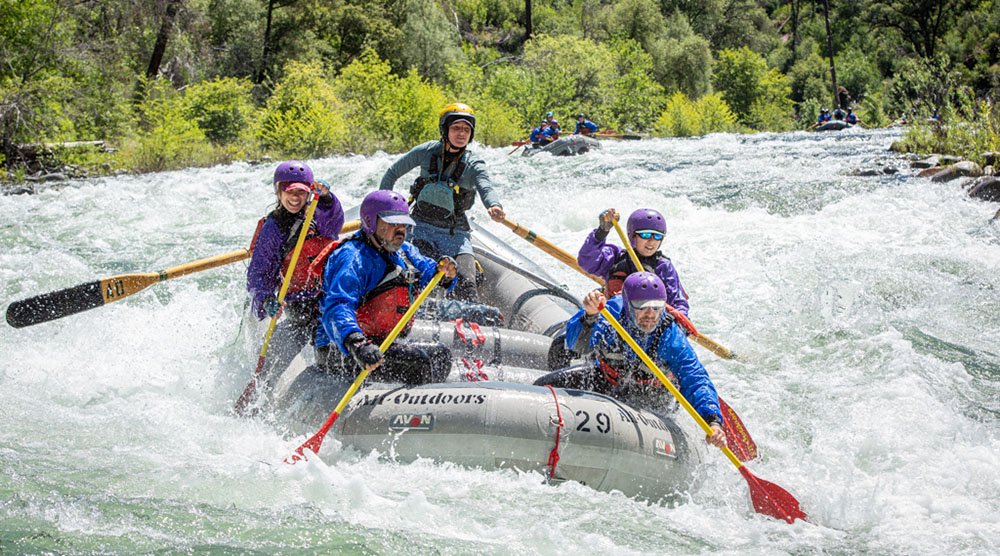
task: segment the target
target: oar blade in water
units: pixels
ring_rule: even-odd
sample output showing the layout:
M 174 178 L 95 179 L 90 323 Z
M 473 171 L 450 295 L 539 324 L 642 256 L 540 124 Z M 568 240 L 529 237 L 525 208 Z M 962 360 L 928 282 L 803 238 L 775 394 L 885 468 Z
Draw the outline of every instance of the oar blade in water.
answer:
M 15 328 L 20 328 L 56 319 L 100 306 L 104 304 L 104 299 L 101 292 L 101 281 L 95 281 L 13 302 L 9 306 L 6 313 L 6 319 L 9 325 Z
M 720 409 L 724 418 L 724 430 L 727 440 L 727 445 L 740 461 L 746 462 L 756 458 L 758 454 L 756 445 L 742 421 L 733 409 L 720 397 Z
M 751 473 L 746 466 L 740 466 L 740 471 L 749 485 L 751 498 L 755 511 L 761 514 L 766 515 L 792 523 L 797 519 L 805 521 L 807 516 L 799 507 L 799 502 L 789 493 L 778 485 L 758 478 Z

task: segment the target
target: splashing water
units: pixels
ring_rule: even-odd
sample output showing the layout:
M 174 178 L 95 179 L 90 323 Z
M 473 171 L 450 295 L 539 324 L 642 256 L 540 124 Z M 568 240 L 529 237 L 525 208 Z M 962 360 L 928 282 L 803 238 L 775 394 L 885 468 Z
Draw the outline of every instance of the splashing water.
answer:
M 280 460 L 303 441 L 279 421 L 237 419 L 230 410 L 252 371 L 259 340 L 256 327 L 244 322 L 245 262 L 166 282 L 118 302 L 56 321 L 0 333 L 0 552 L 65 554 L 175 552 L 218 553 L 504 554 L 793 553 L 990 554 L 1000 550 L 1000 289 L 1000 224 L 989 221 L 997 205 L 969 200 L 957 183 L 940 184 L 912 176 L 907 162 L 886 152 L 896 131 L 715 135 L 697 139 L 604 142 L 601 150 L 570 158 L 505 156 L 508 149 L 480 149 L 509 218 L 573 253 L 604 209 L 658 208 L 669 221 L 663 252 L 673 260 L 690 295 L 691 317 L 700 330 L 740 355 L 726 362 L 696 348 L 720 391 L 742 417 L 764 457 L 747 465 L 755 474 L 793 492 L 812 522 L 790 525 L 753 513 L 744 481 L 720 453 L 701 469 L 703 486 L 672 506 L 645 503 L 571 483 L 552 488 L 535 473 L 489 472 L 421 460 L 405 465 L 345 448 L 333 436 L 324 443 L 323 459 L 288 467 Z M 272 208 L 271 166 L 236 165 L 149 175 L 99 178 L 45 187 L 38 194 L 0 197 L 0 293 L 6 302 L 125 272 L 149 272 L 247 246 L 258 218 Z M 373 189 L 395 156 L 310 160 L 317 176 L 328 180 L 347 207 Z M 488 219 L 477 204 L 478 221 L 582 294 L 594 285 Z M 850 170 L 897 167 L 900 173 L 859 178 Z

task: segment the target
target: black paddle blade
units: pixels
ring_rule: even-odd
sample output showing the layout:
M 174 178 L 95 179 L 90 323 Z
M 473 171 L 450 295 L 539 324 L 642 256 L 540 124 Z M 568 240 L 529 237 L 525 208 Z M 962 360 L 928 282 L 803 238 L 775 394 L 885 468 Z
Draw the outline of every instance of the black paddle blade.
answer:
M 756 477 L 744 466 L 740 466 L 740 471 L 748 483 L 750 490 L 751 500 L 756 511 L 761 514 L 784 520 L 789 523 L 793 523 L 795 519 L 806 520 L 806 515 L 799 507 L 799 502 L 789 493 L 777 485 Z
M 9 325 L 15 328 L 20 328 L 60 318 L 100 306 L 105 303 L 101 290 L 101 281 L 94 281 L 69 288 L 32 297 L 10 303 L 6 313 L 6 319 Z

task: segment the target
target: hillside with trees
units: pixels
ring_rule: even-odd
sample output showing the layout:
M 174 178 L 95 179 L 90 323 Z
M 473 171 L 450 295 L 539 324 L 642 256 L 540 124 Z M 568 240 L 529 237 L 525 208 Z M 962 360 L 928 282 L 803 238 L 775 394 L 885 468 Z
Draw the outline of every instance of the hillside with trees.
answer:
M 471 104 L 478 116 L 477 142 L 498 147 L 523 138 L 549 109 L 569 125 L 580 111 L 605 128 L 657 137 L 698 135 L 714 132 L 788 131 L 807 128 L 822 108 L 851 107 L 867 125 L 881 128 L 906 113 L 913 122 L 939 111 L 944 122 L 968 122 L 963 128 L 920 125 L 910 131 L 911 148 L 935 148 L 969 156 L 1000 147 L 1000 0 L 321 0 L 154 0 L 143 2 L 96 0 L 5 0 L 0 6 L 0 178 L 12 182 L 41 171 L 67 167 L 86 174 L 120 171 L 152 171 L 272 157 L 310 158 L 343 153 L 398 152 L 437 136 L 437 111 L 451 100 Z M 42 143 L 102 141 L 113 153 L 46 149 Z M 831 56 L 838 86 L 832 87 Z

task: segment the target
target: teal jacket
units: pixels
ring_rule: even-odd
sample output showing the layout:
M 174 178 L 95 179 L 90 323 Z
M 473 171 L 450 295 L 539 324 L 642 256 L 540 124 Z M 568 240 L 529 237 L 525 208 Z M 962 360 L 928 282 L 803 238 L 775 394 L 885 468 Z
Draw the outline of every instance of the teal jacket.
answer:
M 411 214 L 418 223 L 423 222 L 439 227 L 469 230 L 470 226 L 463 212 L 471 208 L 476 191 L 486 207 L 502 206 L 493 188 L 483 159 L 474 153 L 467 150 L 468 155 L 465 161 L 465 168 L 457 182 L 462 197 L 469 200 L 464 203 L 456 202 L 456 222 L 437 220 L 417 213 Z M 399 179 L 416 167 L 420 166 L 420 177 L 425 179 L 431 176 L 430 170 L 432 158 L 440 155 L 442 148 L 442 141 L 431 141 L 415 147 L 389 167 L 382 178 L 379 189 L 384 190 L 392 190 Z M 437 170 L 441 170 L 439 162 Z

